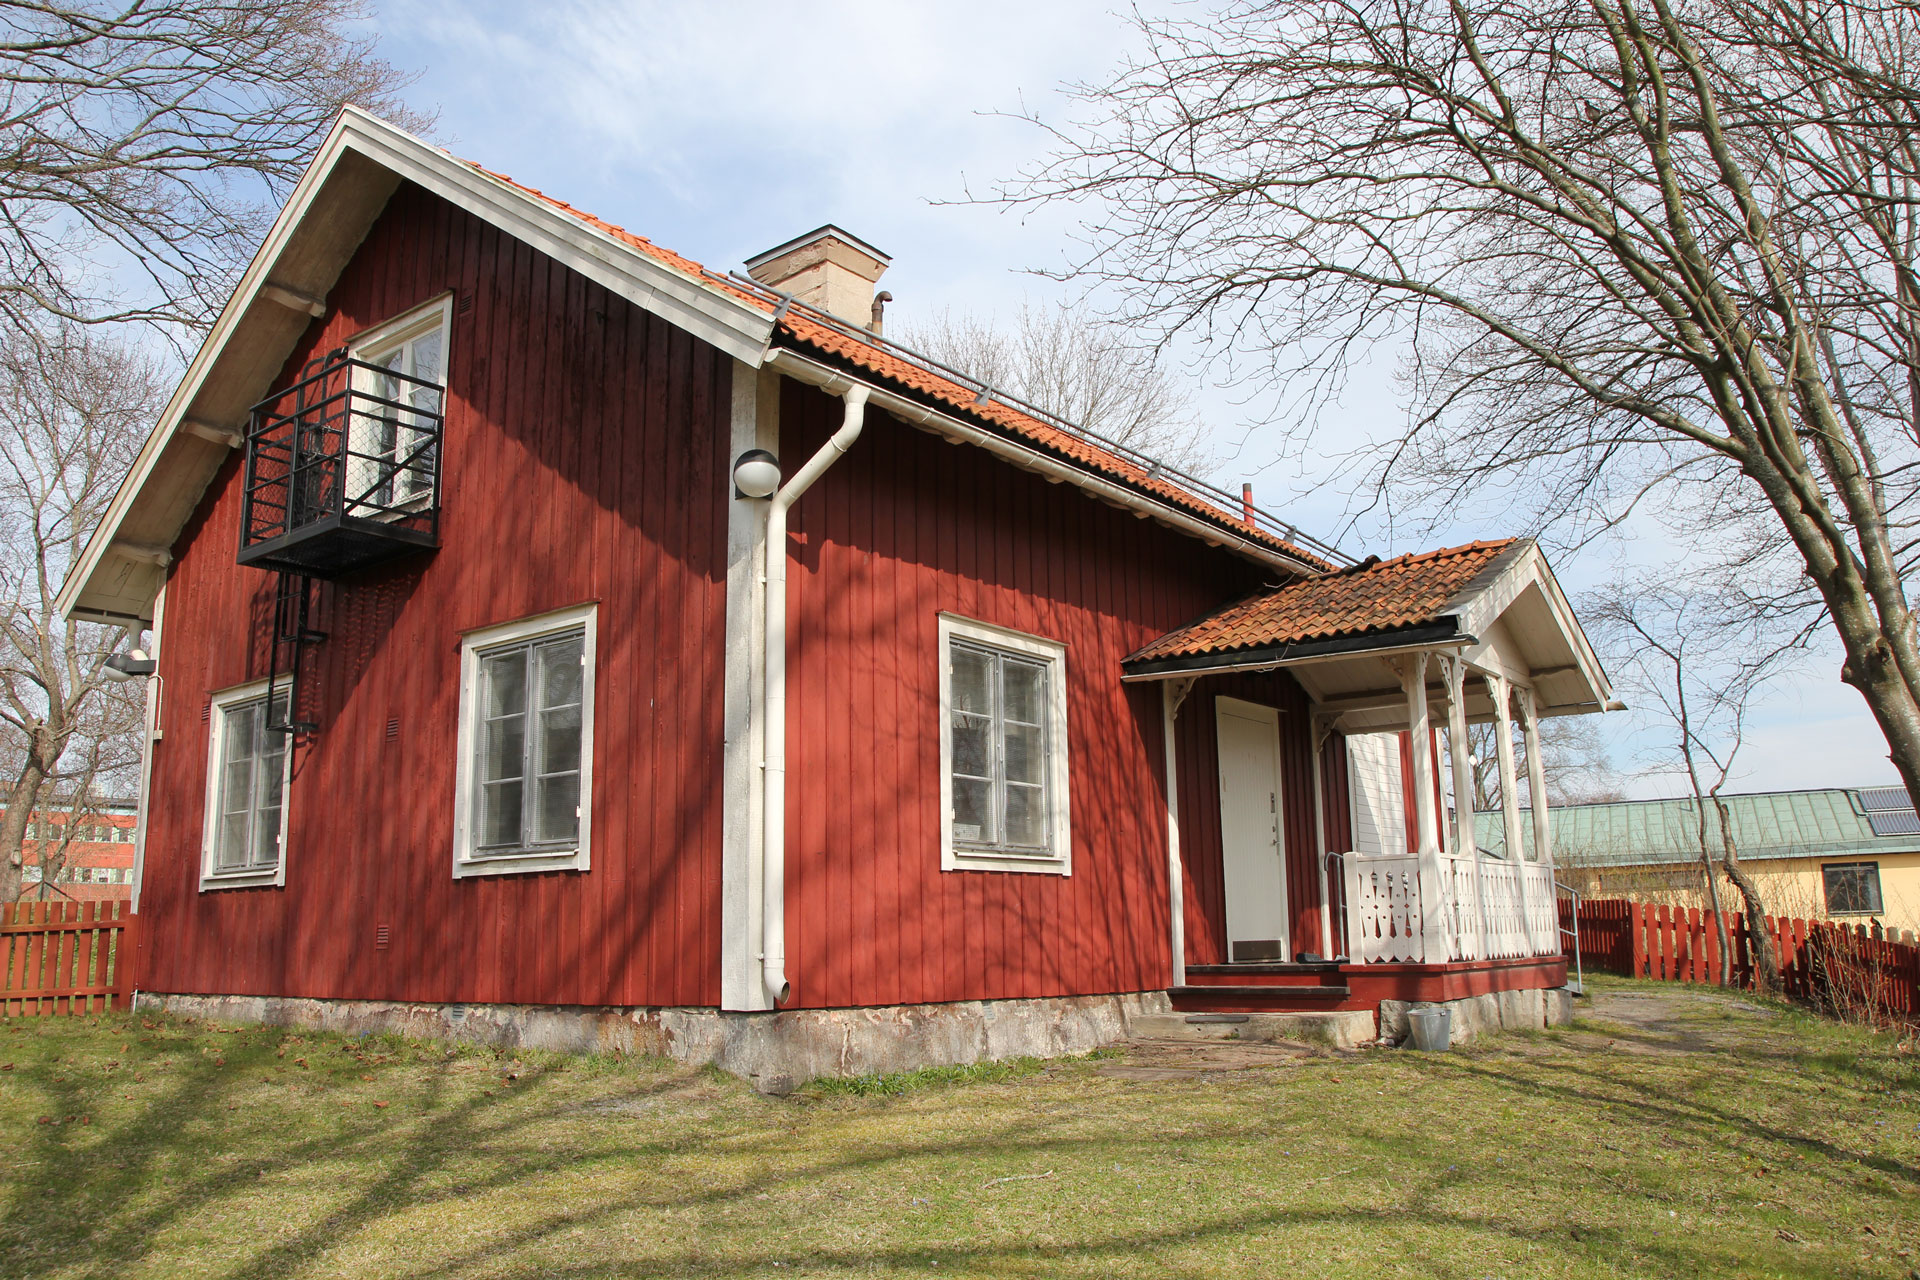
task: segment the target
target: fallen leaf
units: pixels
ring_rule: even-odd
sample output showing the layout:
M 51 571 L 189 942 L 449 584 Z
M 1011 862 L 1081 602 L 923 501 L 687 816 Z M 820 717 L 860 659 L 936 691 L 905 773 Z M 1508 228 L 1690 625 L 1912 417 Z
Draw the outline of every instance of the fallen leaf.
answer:
M 0 1064 L 0 1071 L 9 1072 L 14 1071 L 14 1064 L 10 1062 L 4 1064 Z
M 373 1105 L 377 1108 L 386 1109 L 390 1104 L 386 1101 L 375 1101 Z
M 1797 1243 L 1802 1241 L 1802 1237 L 1791 1231 L 1783 1228 L 1776 1231 L 1776 1237 L 1784 1241 Z

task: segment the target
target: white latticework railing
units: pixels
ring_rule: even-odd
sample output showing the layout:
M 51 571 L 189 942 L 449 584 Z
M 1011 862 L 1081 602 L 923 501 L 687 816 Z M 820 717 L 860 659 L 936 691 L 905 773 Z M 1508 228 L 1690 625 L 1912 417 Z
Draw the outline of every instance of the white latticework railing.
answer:
M 1355 961 L 1366 963 L 1424 963 L 1556 955 L 1561 952 L 1553 869 L 1545 863 L 1512 862 L 1482 854 L 1474 858 L 1441 854 L 1436 870 L 1424 876 L 1417 855 L 1373 857 L 1350 853 L 1343 855 L 1346 878 L 1349 943 Z
M 1351 854 L 1346 857 L 1349 940 L 1356 960 L 1363 962 L 1420 962 L 1425 959 L 1420 915 L 1419 860 L 1415 857 L 1364 858 Z

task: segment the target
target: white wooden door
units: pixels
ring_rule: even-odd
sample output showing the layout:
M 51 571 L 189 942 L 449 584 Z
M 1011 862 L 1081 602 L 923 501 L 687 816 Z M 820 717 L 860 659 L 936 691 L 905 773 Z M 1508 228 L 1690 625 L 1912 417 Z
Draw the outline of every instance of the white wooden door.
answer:
M 1279 769 L 1278 714 L 1275 709 L 1220 696 L 1216 704 L 1228 959 L 1232 961 L 1290 960 Z

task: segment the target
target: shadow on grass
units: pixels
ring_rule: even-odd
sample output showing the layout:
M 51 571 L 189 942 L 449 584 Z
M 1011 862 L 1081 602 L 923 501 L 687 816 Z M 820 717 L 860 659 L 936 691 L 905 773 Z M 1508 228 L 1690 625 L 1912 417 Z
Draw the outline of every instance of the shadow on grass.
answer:
M 1306 1203 L 1253 1207 L 1149 1226 L 1092 1223 L 1074 1240 L 1046 1246 L 986 1215 L 974 1231 L 941 1224 L 946 1241 L 854 1247 L 809 1238 L 803 1221 L 796 1243 L 758 1244 L 731 1236 L 726 1224 L 704 1219 L 696 1243 L 640 1258 L 574 1259 L 566 1238 L 651 1212 L 729 1209 L 755 1214 L 761 1194 L 857 1175 L 883 1185 L 905 1185 L 921 1161 L 993 1159 L 1001 1167 L 1062 1168 L 1068 1180 L 1095 1181 L 1100 1157 L 1131 1147 L 1162 1161 L 1208 1144 L 1271 1141 L 1270 1118 L 1256 1112 L 1195 1122 L 1209 1100 L 1203 1088 L 1159 1090 L 1156 1104 L 1190 1099 L 1196 1109 L 1169 1139 L 1135 1106 L 1086 1105 L 1043 1115 L 1012 1105 L 989 1131 L 958 1136 L 939 1131 L 964 1114 L 973 1120 L 1000 1095 L 960 1088 L 939 1103 L 932 1121 L 878 1147 L 865 1127 L 888 1103 L 802 1111 L 754 1100 L 745 1131 L 725 1136 L 729 1171 L 709 1181 L 655 1182 L 537 1210 L 530 1219 L 470 1247 L 427 1237 L 395 1269 L 435 1277 L 517 1270 L 563 1278 L 648 1271 L 700 1277 L 759 1271 L 777 1262 L 830 1272 L 979 1271 L 1047 1267 L 1109 1274 L 1148 1260 L 1155 1275 L 1219 1275 L 1218 1263 L 1195 1257 L 1245 1245 L 1251 1237 L 1329 1227 L 1360 1230 L 1390 1243 L 1395 1257 L 1434 1277 L 1486 1274 L 1485 1260 L 1469 1264 L 1458 1254 L 1463 1237 L 1526 1253 L 1532 1271 L 1576 1269 L 1587 1274 L 1729 1274 L 1723 1242 L 1705 1237 L 1532 1225 L 1499 1186 L 1485 1211 L 1461 1207 L 1475 1176 L 1442 1169 L 1432 1144 L 1385 1121 L 1379 1133 L 1350 1133 L 1360 1204 L 1349 1185 L 1321 1192 L 1301 1187 L 1302 1169 L 1275 1166 L 1272 1186 L 1295 1188 Z M 480 1096 L 446 1064 L 426 1063 L 403 1124 L 358 1109 L 336 1132 L 295 1135 L 271 1153 L 220 1166 L 210 1157 L 225 1110 L 260 1073 L 257 1065 L 222 1067 L 179 1047 L 166 1090 L 144 1099 L 135 1114 L 73 1142 L 73 1129 L 35 1132 L 0 1225 L 14 1258 L 0 1257 L 6 1275 L 115 1276 L 143 1269 L 184 1269 L 162 1244 L 170 1229 L 245 1198 L 260 1179 L 339 1159 L 365 1172 L 336 1207 L 218 1272 L 247 1280 L 308 1272 L 328 1250 L 356 1241 L 394 1215 L 445 1205 L 465 1206 L 580 1167 L 581 1155 L 529 1133 L 554 1121 L 550 1075 L 534 1074 L 511 1095 Z M 1551 1079 L 1469 1058 L 1432 1058 L 1423 1085 L 1445 1098 L 1448 1079 L 1610 1111 L 1627 1106 L 1645 1122 L 1718 1141 L 1729 1128 L 1772 1142 L 1809 1142 L 1711 1104 L 1674 1085 L 1645 1086 L 1564 1062 L 1543 1063 Z M 621 1137 L 599 1128 L 590 1161 L 655 1168 L 716 1138 L 692 1123 L 665 1135 Z M 1767 1272 L 1793 1277 L 1876 1273 L 1835 1271 L 1832 1256 L 1812 1257 L 1763 1243 Z M 627 1102 L 668 1094 L 688 1083 L 684 1074 L 623 1081 Z M 68 1112 L 90 1105 L 87 1090 L 70 1082 L 51 1093 Z M 791 1133 L 803 1119 L 828 1155 L 799 1152 Z M 42 1252 L 55 1221 L 62 1227 L 56 1249 Z M 1891 1161 L 1887 1172 L 1912 1180 L 1910 1167 Z M 1813 1143 L 1844 1159 L 1859 1157 L 1834 1145 Z M 1205 1155 L 1182 1163 L 1207 1169 Z

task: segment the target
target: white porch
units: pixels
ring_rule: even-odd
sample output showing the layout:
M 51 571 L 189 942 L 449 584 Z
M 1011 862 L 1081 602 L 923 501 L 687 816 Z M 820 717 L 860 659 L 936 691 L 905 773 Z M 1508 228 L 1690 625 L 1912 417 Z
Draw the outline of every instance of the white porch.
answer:
M 1354 971 L 1370 966 L 1502 965 L 1561 956 L 1552 834 L 1540 745 L 1540 723 L 1548 716 L 1594 713 L 1617 706 L 1599 663 L 1537 547 L 1526 539 L 1406 557 L 1287 583 L 1165 636 L 1128 660 L 1127 679 L 1163 682 L 1169 738 L 1184 694 L 1197 678 L 1223 673 L 1286 670 L 1308 695 L 1321 933 Z M 1481 851 L 1475 837 L 1470 726 L 1491 725 L 1505 829 L 1504 851 Z M 1346 832 L 1326 809 L 1321 746 L 1338 734 L 1347 746 L 1349 814 Z M 1177 890 L 1172 927 L 1175 984 L 1187 981 Z M 1178 875 L 1179 814 L 1169 812 L 1170 868 Z M 1519 807 L 1522 768 L 1532 804 Z M 1443 776 L 1457 802 L 1445 806 Z

